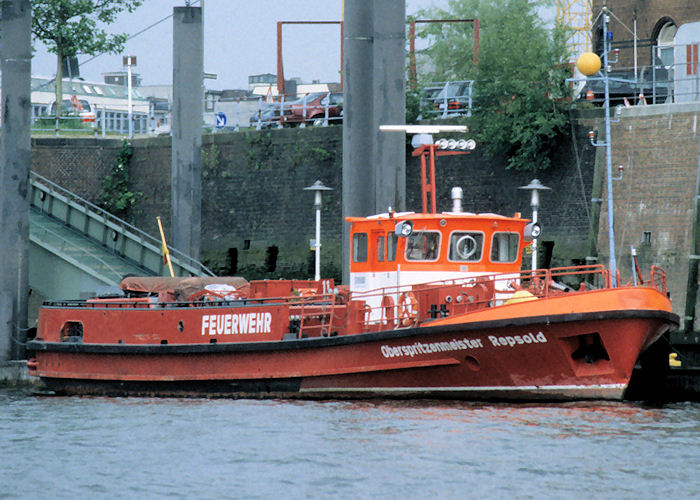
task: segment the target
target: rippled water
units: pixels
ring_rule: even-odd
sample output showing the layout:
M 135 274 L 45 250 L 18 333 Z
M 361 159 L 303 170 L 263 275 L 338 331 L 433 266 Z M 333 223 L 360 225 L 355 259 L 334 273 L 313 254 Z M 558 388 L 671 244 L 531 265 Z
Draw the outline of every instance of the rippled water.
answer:
M 0 471 L 0 498 L 409 498 L 691 498 L 700 496 L 700 403 L 684 403 L 655 408 L 626 403 L 586 403 L 547 405 L 472 404 L 457 402 L 323 402 L 129 398 L 49 398 L 32 396 L 20 391 L 0 390 L 0 447 L 3 456 Z

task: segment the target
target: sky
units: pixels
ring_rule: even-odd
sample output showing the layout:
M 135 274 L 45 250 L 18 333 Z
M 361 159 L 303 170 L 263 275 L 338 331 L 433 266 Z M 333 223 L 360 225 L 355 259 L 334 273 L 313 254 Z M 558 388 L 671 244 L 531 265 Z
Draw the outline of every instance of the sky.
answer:
M 248 76 L 265 73 L 276 74 L 276 21 L 337 21 L 341 19 L 341 0 L 204 0 L 204 72 L 217 74 L 217 80 L 206 80 L 206 86 L 211 89 L 247 88 Z M 338 25 L 285 25 L 283 31 L 284 78 L 300 77 L 304 81 L 340 82 L 340 31 Z M 143 85 L 171 84 L 172 78 L 172 18 L 169 18 L 127 42 L 124 54 L 105 54 L 91 60 L 91 56 L 79 55 L 81 76 L 89 81 L 103 82 L 103 73 L 123 70 L 122 55 L 137 56 L 137 65 L 133 70 L 141 76 Z M 122 13 L 116 22 L 108 27 L 110 32 L 135 34 L 171 15 L 175 6 L 185 6 L 185 0 L 145 0 L 143 5 L 131 13 Z M 33 76 L 54 77 L 56 69 L 56 57 L 38 42 L 32 64 Z M 432 6 L 445 7 L 448 0 L 407 0 L 407 14 Z

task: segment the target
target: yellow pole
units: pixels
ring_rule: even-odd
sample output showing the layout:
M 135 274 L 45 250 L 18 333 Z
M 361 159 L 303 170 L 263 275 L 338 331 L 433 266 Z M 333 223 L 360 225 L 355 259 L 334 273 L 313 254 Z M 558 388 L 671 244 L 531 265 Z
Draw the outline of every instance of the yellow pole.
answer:
M 163 257 L 165 262 L 168 266 L 171 277 L 174 277 L 174 273 L 166 241 L 162 225 L 160 216 L 157 216 L 157 221 L 160 233 L 162 245 L 162 249 Z

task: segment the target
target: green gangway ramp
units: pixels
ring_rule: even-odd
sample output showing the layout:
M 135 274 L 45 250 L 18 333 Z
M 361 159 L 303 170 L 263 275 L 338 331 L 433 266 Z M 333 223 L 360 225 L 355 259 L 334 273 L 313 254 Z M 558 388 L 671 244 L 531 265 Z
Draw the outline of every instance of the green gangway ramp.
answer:
M 169 275 L 169 271 L 162 257 L 162 246 L 160 241 L 39 175 L 32 172 L 30 176 L 30 241 L 29 284 L 31 289 L 45 298 L 68 299 L 118 292 L 118 284 L 125 275 Z M 212 272 L 198 261 L 170 248 L 172 266 L 176 276 L 214 276 Z

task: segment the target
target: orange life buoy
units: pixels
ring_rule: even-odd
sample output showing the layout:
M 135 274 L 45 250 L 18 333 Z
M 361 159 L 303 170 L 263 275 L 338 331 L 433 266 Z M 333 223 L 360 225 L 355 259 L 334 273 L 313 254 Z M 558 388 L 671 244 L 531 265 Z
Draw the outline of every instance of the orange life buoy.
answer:
M 400 326 L 409 326 L 415 323 L 418 317 L 418 302 L 412 291 L 402 293 L 399 297 L 398 316 Z
M 393 297 L 389 295 L 384 295 L 382 299 L 381 305 L 383 313 L 383 323 L 387 325 L 390 328 L 394 328 L 396 325 L 397 327 L 395 319 L 396 313 L 394 301 Z

